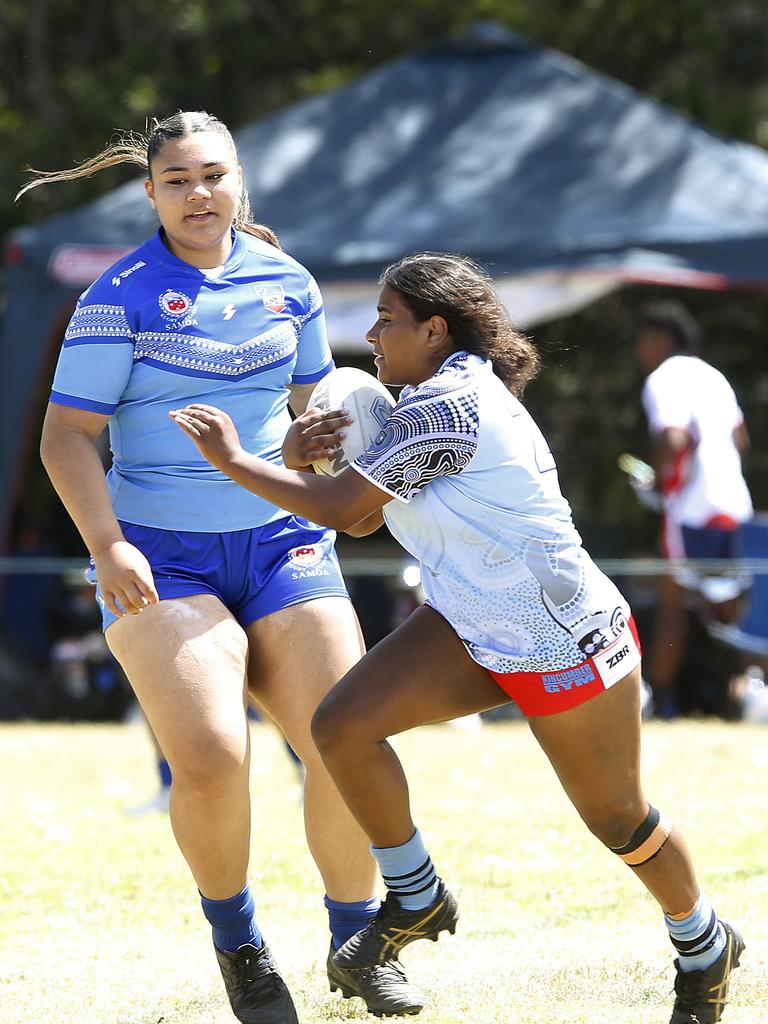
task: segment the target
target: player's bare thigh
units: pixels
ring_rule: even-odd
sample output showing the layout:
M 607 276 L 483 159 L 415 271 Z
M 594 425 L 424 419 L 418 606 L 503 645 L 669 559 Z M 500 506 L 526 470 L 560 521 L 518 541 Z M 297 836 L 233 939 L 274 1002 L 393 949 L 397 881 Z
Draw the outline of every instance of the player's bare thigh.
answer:
M 363 659 L 346 674 L 340 683 L 324 701 L 315 723 L 316 734 L 338 731 L 354 738 L 380 740 L 423 724 L 446 721 L 508 703 L 510 699 L 498 686 L 486 670 L 472 660 L 458 635 L 440 614 L 426 606 L 416 610 L 404 623 L 367 653 Z
M 244 709 L 246 686 L 247 636 L 225 606 L 212 594 L 162 600 L 135 616 L 126 616 L 110 625 L 105 634 L 110 649 L 122 666 L 170 763 L 189 757 L 194 750 L 198 757 L 208 744 L 225 742 L 245 747 L 247 724 Z
M 552 715 L 528 718 L 531 730 L 552 764 L 566 792 L 579 811 L 590 818 L 601 817 L 601 807 L 610 816 L 615 817 L 616 808 L 643 807 L 643 799 L 640 779 L 641 715 L 640 666 L 621 680 L 590 700 L 570 710 Z
M 301 744 L 309 739 L 309 723 L 316 706 L 365 651 L 362 636 L 353 606 L 347 598 L 336 596 L 318 598 L 282 609 L 260 619 L 246 628 L 250 651 L 248 674 L 250 690 L 256 700 L 294 742 Z

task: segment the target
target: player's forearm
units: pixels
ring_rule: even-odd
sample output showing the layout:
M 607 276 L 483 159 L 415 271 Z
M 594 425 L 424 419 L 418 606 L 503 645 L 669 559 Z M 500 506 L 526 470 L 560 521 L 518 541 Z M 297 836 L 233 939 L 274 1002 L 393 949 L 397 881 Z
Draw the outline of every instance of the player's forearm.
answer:
M 382 510 L 378 510 L 356 523 L 350 525 L 343 531 L 349 535 L 356 538 L 370 535 L 380 528 L 384 522 Z
M 96 555 L 114 543 L 124 539 L 112 509 L 101 459 L 93 441 L 79 431 L 58 428 L 44 430 L 40 447 L 41 459 L 54 487 L 92 555 Z
M 336 479 L 274 465 L 243 450 L 239 455 L 220 468 L 237 483 L 275 505 L 292 513 L 337 530 L 343 530 L 359 521 L 341 493 Z
M 651 458 L 651 463 L 656 475 L 657 486 L 662 493 L 668 492 L 670 488 L 676 486 L 680 471 L 681 460 L 691 447 L 691 438 L 687 432 L 678 428 L 668 428 L 655 437 Z

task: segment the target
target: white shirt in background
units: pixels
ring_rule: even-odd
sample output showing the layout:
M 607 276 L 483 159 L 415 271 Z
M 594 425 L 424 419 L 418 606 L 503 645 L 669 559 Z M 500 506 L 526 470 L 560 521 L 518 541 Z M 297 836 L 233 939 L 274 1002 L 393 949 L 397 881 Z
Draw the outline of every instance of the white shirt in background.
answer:
M 741 458 L 734 440 L 734 430 L 742 424 L 743 416 L 732 388 L 721 372 L 697 357 L 686 355 L 668 357 L 647 379 L 641 395 L 651 434 L 657 435 L 669 428 L 684 430 L 690 438 L 690 445 L 682 454 L 673 482 L 665 491 L 665 512 L 676 524 L 702 528 L 715 516 L 725 515 L 740 523 L 751 518 L 753 510 L 749 492 L 742 473 Z

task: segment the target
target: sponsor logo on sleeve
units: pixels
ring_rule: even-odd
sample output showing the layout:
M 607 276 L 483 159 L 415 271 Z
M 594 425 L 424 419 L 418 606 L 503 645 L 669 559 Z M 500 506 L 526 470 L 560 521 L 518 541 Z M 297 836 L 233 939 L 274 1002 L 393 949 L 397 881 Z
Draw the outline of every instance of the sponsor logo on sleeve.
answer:
M 126 279 L 136 271 L 142 268 L 147 264 L 143 261 L 139 261 L 129 268 L 114 276 L 111 282 L 114 287 L 120 287 L 122 280 Z

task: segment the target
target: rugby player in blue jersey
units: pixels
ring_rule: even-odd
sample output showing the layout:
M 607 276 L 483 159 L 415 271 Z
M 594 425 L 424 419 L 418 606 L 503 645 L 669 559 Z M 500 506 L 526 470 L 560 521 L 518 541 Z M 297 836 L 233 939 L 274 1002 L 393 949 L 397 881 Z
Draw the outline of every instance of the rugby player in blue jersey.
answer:
M 560 489 L 555 464 L 545 440 L 517 396 L 537 368 L 536 354 L 529 341 L 514 331 L 486 273 L 465 257 L 426 253 L 404 258 L 384 271 L 376 322 L 368 333 L 379 377 L 385 384 L 404 385 L 398 404 L 369 448 L 335 479 L 286 470 L 244 451 L 227 414 L 197 403 L 171 414 L 211 462 L 254 493 L 335 528 L 374 528 L 383 516 L 391 532 L 421 563 L 426 603 L 358 662 L 325 699 L 314 716 L 313 735 L 342 793 L 370 839 L 390 894 L 374 922 L 345 943 L 333 960 L 344 969 L 366 969 L 398 954 L 407 943 L 456 929 L 456 901 L 440 879 L 411 816 L 406 779 L 387 738 L 424 723 L 453 719 L 515 699 L 588 829 L 631 868 L 660 905 L 677 956 L 676 998 L 670 1024 L 713 1024 L 721 1018 L 731 973 L 744 947 L 736 928 L 720 920 L 698 883 L 683 836 L 644 796 L 640 777 L 640 652 L 630 612 L 622 595 L 585 552 Z M 324 415 L 315 409 L 298 418 L 285 441 L 291 462 L 308 464 L 331 453 L 348 420 L 341 409 Z
M 331 964 L 331 953 L 375 915 L 376 869 L 366 838 L 340 797 L 311 740 L 310 721 L 319 701 L 362 654 L 359 628 L 334 553 L 334 534 L 245 491 L 207 462 L 168 417 L 168 411 L 189 402 L 212 402 L 228 411 L 250 451 L 277 466 L 291 415 L 303 411 L 315 383 L 333 369 L 320 293 L 308 271 L 279 249 L 271 230 L 250 224 L 250 210 L 233 139 L 225 125 L 209 114 L 181 112 L 155 124 L 144 141 L 130 135 L 72 170 L 40 174 L 26 187 L 77 178 L 121 162 L 137 163 L 146 171 L 145 191 L 161 222 L 157 234 L 106 271 L 81 297 L 66 332 L 43 430 L 41 453 L 48 474 L 88 546 L 109 646 L 123 667 L 169 762 L 173 780 L 169 811 L 175 836 L 197 884 L 233 1010 L 245 1024 L 289 1024 L 297 1019 L 293 1002 L 257 926 L 248 875 L 250 838 L 248 689 L 281 729 L 307 768 L 304 805 L 308 843 L 325 885 L 332 939 L 327 966 L 332 990 L 362 996 L 373 1013 L 416 1014 L 424 1002 L 396 962 L 353 974 Z M 105 477 L 95 441 L 108 425 L 114 463 Z

